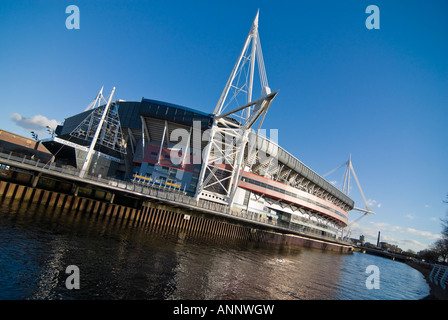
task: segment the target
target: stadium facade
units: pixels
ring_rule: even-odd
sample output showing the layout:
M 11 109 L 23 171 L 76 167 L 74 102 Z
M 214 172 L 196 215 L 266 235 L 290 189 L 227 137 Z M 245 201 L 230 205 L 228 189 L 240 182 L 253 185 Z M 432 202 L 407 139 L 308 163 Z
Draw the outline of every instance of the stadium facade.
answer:
M 101 91 L 85 111 L 66 118 L 63 124 L 57 127 L 52 137 L 41 142 L 53 153 L 56 162 L 80 170 L 80 175 L 86 174 L 124 180 L 176 190 L 195 198 L 227 205 L 236 210 L 244 210 L 248 213 L 276 224 L 337 238 L 348 223 L 348 212 L 354 208 L 354 201 L 279 145 L 275 129 L 263 132 L 261 125 L 272 102 L 278 92 L 271 92 L 267 82 L 258 31 L 258 12 L 241 53 L 213 113 L 208 113 L 166 102 L 143 98 L 139 101 L 113 101 L 113 89 L 107 102 Z M 259 75 L 260 97 L 253 99 L 254 73 L 256 65 Z M 244 95 L 244 104 L 236 104 L 238 95 Z

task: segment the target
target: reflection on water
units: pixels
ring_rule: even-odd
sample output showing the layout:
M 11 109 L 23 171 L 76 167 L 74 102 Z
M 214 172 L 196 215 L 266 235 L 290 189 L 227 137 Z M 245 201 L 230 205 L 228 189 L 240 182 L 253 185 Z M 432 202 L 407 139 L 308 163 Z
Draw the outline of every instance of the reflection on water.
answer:
M 59 208 L 53 209 L 5 200 L 0 206 L 0 299 L 207 299 L 212 300 L 247 299 L 421 299 L 429 293 L 429 289 L 422 275 L 405 264 L 374 256 L 356 253 L 348 255 L 298 248 L 291 248 L 225 240 L 214 240 L 182 233 L 164 234 L 150 227 L 141 228 L 128 224 L 115 223 L 102 216 L 64 211 Z M 64 284 L 68 276 L 65 272 L 68 265 L 77 265 L 80 271 L 80 290 L 68 290 Z M 371 264 L 378 266 L 380 271 L 380 290 L 367 290 L 365 283 L 367 278 L 366 267 Z

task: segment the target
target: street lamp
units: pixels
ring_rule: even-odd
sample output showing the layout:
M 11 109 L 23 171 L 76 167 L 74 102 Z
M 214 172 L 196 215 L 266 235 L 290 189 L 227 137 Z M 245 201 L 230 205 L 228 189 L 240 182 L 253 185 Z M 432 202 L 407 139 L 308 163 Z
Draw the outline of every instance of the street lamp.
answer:
M 33 131 L 31 131 L 31 134 L 34 140 L 38 141 L 38 134 Z
M 55 132 L 55 130 L 48 126 L 46 126 L 48 132 L 51 136 L 53 139 Z

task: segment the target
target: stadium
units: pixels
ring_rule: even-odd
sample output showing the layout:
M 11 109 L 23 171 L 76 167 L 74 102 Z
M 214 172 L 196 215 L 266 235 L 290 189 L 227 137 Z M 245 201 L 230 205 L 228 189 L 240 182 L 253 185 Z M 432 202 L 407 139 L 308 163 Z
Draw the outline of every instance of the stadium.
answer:
M 261 126 L 269 108 L 278 92 L 271 92 L 267 80 L 258 32 L 258 12 L 241 53 L 213 112 L 207 113 L 187 107 L 166 102 L 144 98 L 139 101 L 113 101 L 114 88 L 107 100 L 103 94 L 103 89 L 83 112 L 66 118 L 63 124 L 55 128 L 53 137 L 41 141 L 54 156 L 55 161 L 61 165 L 79 170 L 81 177 L 85 175 L 124 180 L 155 187 L 171 189 L 194 198 L 221 204 L 236 210 L 245 210 L 248 214 L 273 224 L 337 239 L 348 225 L 348 212 L 354 208 L 354 200 L 315 172 L 278 144 L 276 130 L 270 130 L 269 134 Z M 253 98 L 252 93 L 255 86 L 254 73 L 256 65 L 259 75 L 260 97 Z M 241 100 L 240 95 L 244 95 L 244 104 L 236 104 Z

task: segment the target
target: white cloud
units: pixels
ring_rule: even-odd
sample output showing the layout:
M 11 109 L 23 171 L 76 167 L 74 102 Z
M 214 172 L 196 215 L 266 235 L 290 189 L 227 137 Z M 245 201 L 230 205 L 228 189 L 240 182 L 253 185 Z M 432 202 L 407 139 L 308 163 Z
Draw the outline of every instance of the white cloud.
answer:
M 415 216 L 411 214 L 408 214 L 404 216 L 405 218 L 410 219 L 411 219 L 411 220 L 415 218 Z
M 35 115 L 31 117 L 24 117 L 17 113 L 12 113 L 14 114 L 10 114 L 10 118 L 19 126 L 27 130 L 35 130 L 39 131 L 46 130 L 47 125 L 48 126 L 54 129 L 58 125 L 58 121 L 56 120 L 51 120 L 42 115 Z
M 424 231 L 411 228 L 405 228 L 398 226 L 391 225 L 387 223 L 381 222 L 369 222 L 366 227 L 360 227 L 360 229 L 371 230 L 369 234 L 373 235 L 378 233 L 378 231 L 390 233 L 394 232 L 398 232 L 402 234 L 407 233 L 429 239 L 438 239 L 441 237 L 440 234 L 435 234 L 428 231 Z
M 394 242 L 395 243 L 400 247 L 403 248 L 408 248 L 413 250 L 417 252 L 426 248 L 427 248 L 427 245 L 419 241 L 412 239 L 395 239 Z
M 352 237 L 357 237 L 360 235 L 364 235 L 367 241 L 376 244 L 378 232 L 381 232 L 381 240 L 398 246 L 405 250 L 410 249 L 417 251 L 427 248 L 433 242 L 441 237 L 441 235 L 427 231 L 393 225 L 383 222 L 371 221 L 363 225 L 354 225 L 352 229 Z
M 377 208 L 381 208 L 382 204 L 377 201 L 373 199 L 369 199 L 368 198 L 367 203 L 370 207 L 372 207 L 376 206 Z
M 420 236 L 429 239 L 438 239 L 442 236 L 439 234 L 435 234 L 428 231 L 425 231 L 417 230 L 413 228 L 406 228 L 405 231 L 410 233 L 414 235 Z
M 380 228 L 383 228 L 387 227 L 387 229 L 390 225 L 390 224 L 382 222 L 369 222 L 368 224 L 372 226 Z

